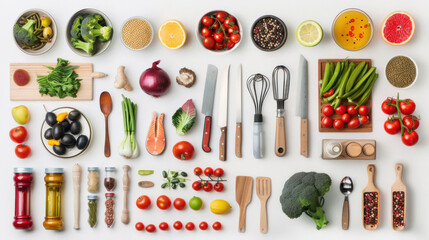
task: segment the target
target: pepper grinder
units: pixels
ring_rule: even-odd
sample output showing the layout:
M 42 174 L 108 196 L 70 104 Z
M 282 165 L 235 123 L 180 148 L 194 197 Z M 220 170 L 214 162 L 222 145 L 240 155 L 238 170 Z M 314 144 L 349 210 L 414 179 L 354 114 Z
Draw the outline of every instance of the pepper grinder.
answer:
M 74 192 L 74 229 L 78 230 L 79 229 L 80 229 L 79 221 L 80 207 L 80 193 L 81 185 L 80 187 L 81 181 L 81 176 L 82 170 L 80 166 L 81 165 L 75 164 L 72 169 L 73 182 Z
M 128 195 L 129 191 L 130 181 L 128 174 L 129 169 L 130 171 L 130 167 L 129 165 L 125 165 L 122 167 L 124 172 L 123 179 L 123 188 L 124 194 L 123 209 L 122 213 L 121 220 L 123 224 L 128 224 L 130 220 L 129 218 L 128 201 Z

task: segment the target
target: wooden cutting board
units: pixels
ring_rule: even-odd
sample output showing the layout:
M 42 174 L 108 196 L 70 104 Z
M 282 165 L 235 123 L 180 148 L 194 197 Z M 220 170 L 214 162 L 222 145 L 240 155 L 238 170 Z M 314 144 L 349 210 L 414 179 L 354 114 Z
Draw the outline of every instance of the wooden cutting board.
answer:
M 38 84 L 36 80 L 38 75 L 47 75 L 51 70 L 47 69 L 46 66 L 50 66 L 55 67 L 57 63 L 10 63 L 10 101 L 59 101 L 82 100 L 93 100 L 93 63 L 70 63 L 70 65 L 79 66 L 78 68 L 75 68 L 75 72 L 78 74 L 78 78 L 82 79 L 80 88 L 77 94 L 77 98 L 68 97 L 61 99 L 57 97 L 51 97 L 48 95 L 41 96 L 39 92 L 39 88 Z M 18 69 L 22 69 L 27 71 L 30 76 L 30 80 L 28 84 L 24 86 L 19 86 L 14 82 L 13 77 L 14 72 Z

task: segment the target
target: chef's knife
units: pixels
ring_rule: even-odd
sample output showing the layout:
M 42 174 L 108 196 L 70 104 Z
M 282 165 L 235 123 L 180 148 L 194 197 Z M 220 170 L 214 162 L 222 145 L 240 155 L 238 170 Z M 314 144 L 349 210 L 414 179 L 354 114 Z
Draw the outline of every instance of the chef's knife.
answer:
M 234 79 L 236 82 L 235 100 L 236 110 L 236 128 L 235 147 L 235 153 L 236 157 L 241 158 L 242 156 L 242 65 L 240 64 L 235 72 Z
M 226 156 L 227 132 L 227 127 L 228 105 L 228 89 L 229 71 L 230 65 L 227 65 L 222 72 L 220 86 L 219 104 L 218 121 L 218 126 L 220 127 L 221 131 L 221 136 L 219 142 L 219 160 L 224 161 L 226 160 Z
M 214 96 L 216 87 L 216 83 L 218 70 L 216 66 L 209 64 L 207 68 L 206 82 L 205 83 L 204 94 L 202 108 L 201 112 L 205 115 L 204 128 L 202 144 L 202 147 L 205 152 L 209 152 L 212 150 L 209 146 L 210 137 L 211 131 L 211 127 L 213 108 Z
M 301 54 L 299 64 L 299 78 L 300 84 L 298 84 L 298 90 L 299 96 L 296 107 L 297 111 L 296 115 L 301 118 L 301 130 L 300 139 L 301 147 L 300 154 L 305 157 L 309 157 L 308 146 L 308 62 Z

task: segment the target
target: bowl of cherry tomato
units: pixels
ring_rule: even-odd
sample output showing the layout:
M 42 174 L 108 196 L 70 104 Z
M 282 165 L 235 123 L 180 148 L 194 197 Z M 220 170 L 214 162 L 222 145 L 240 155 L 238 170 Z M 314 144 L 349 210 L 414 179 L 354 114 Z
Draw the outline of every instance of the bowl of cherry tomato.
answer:
M 196 34 L 197 40 L 203 47 L 213 52 L 220 53 L 224 53 L 229 52 L 237 48 L 241 41 L 242 31 L 241 25 L 234 15 L 222 10 L 214 10 L 216 11 L 211 11 L 203 15 L 203 16 L 198 23 L 197 32 Z

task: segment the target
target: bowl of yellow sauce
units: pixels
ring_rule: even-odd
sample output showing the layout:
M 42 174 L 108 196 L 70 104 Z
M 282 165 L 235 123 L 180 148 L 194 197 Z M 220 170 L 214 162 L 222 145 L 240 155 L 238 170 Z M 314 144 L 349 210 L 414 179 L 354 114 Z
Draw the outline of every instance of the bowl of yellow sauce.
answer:
M 332 25 L 332 31 L 333 37 L 336 43 L 342 48 L 346 50 L 353 51 L 359 50 L 363 48 L 371 41 L 373 33 L 373 25 L 371 19 L 366 13 L 359 9 L 345 9 L 337 15 Z

